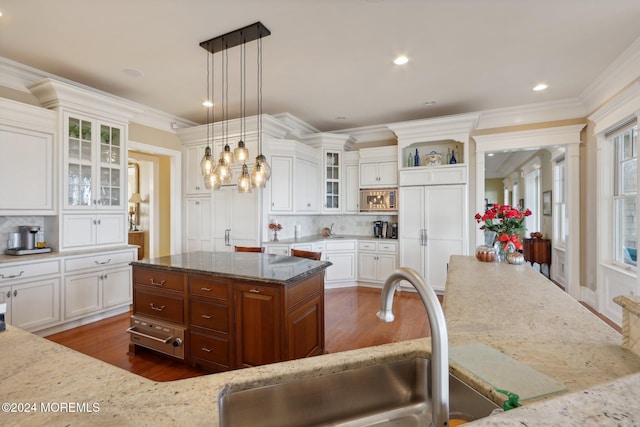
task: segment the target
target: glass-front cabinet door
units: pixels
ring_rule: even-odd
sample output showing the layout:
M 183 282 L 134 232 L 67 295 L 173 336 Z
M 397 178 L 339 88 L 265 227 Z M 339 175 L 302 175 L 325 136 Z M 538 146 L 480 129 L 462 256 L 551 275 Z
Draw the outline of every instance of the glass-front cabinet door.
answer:
M 68 117 L 65 123 L 67 139 L 66 150 L 67 186 L 66 184 L 67 195 L 66 202 L 68 207 L 87 207 L 92 205 L 93 150 L 92 130 L 93 126 L 93 122 L 75 117 Z
M 325 173 L 324 180 L 325 195 L 324 212 L 340 212 L 342 208 L 341 203 L 341 175 L 342 155 L 341 151 L 332 151 L 326 150 L 324 158 L 325 165 L 324 170 Z
M 64 160 L 65 168 L 65 208 L 74 209 L 102 209 L 119 208 L 123 206 L 124 161 L 126 154 L 123 150 L 124 127 L 115 125 L 100 123 L 96 120 L 72 114 L 65 114 L 64 128 L 65 142 Z
M 122 174 L 121 159 L 122 155 L 121 132 L 121 128 L 100 124 L 100 148 L 99 161 L 100 171 L 99 194 L 98 204 L 103 207 L 110 206 L 121 206 L 122 186 Z

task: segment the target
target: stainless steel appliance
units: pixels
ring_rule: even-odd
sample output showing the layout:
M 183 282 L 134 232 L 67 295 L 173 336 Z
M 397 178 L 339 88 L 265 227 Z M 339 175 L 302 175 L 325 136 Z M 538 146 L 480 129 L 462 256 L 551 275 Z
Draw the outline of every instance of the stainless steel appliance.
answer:
M 398 188 L 382 188 L 378 189 L 360 189 L 360 212 L 397 212 L 398 192 Z
M 180 326 L 154 320 L 139 316 L 132 315 L 130 321 L 130 326 L 126 331 L 131 334 L 131 340 L 132 344 L 136 344 L 181 359 L 185 359 L 184 348 L 184 334 L 185 328 Z
M 30 250 L 35 249 L 35 239 L 36 235 L 40 230 L 40 226 L 20 226 L 19 229 L 21 235 L 22 249 Z
M 53 250 L 48 247 L 36 247 L 36 236 L 40 231 L 40 226 L 19 226 L 19 233 L 10 233 L 10 238 L 7 245 L 7 249 L 5 250 L 5 254 L 10 255 L 24 255 L 50 252 Z M 15 244 L 19 241 L 18 248 Z
M 374 237 L 378 238 L 382 238 L 383 236 L 383 221 L 373 221 L 373 231 Z
M 388 237 L 395 239 L 399 238 L 398 237 L 398 224 L 396 223 L 392 223 L 390 228 L 391 228 L 390 236 Z

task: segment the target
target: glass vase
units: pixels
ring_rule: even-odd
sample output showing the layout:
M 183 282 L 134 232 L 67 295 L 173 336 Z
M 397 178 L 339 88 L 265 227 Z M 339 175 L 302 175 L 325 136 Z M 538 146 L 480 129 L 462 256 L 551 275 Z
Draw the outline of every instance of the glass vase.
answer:
M 498 262 L 506 262 L 508 254 L 516 252 L 516 249 L 514 243 L 510 241 L 504 242 L 502 242 L 498 241 L 497 243 L 498 249 L 497 247 L 498 253 Z
M 275 228 L 273 236 L 273 240 L 271 240 L 275 242 L 279 241 L 278 236 L 278 230 L 276 229 Z

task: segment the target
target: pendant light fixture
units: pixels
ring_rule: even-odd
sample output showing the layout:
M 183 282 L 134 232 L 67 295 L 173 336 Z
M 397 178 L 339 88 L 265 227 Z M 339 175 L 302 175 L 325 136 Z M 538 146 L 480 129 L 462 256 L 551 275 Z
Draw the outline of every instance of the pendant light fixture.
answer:
M 210 122 L 210 115 L 213 109 L 213 97 L 210 91 L 210 57 L 207 55 L 207 99 L 202 103 L 207 109 L 207 145 L 205 149 L 205 153 L 201 161 L 201 168 L 205 183 L 205 187 L 208 188 L 207 183 L 208 179 L 213 172 L 215 166 L 210 145 L 210 136 L 209 132 Z
M 271 174 L 271 169 L 265 157 L 262 153 L 262 37 L 260 36 L 257 40 L 257 95 L 257 126 L 258 148 L 259 152 L 251 174 L 251 181 L 253 186 L 257 188 L 264 188 Z
M 207 50 L 211 57 L 218 52 L 222 52 L 222 92 L 221 96 L 222 122 L 222 136 L 221 140 L 224 144 L 216 166 L 209 145 L 209 127 L 207 131 L 207 147 L 201 164 L 206 188 L 219 188 L 221 184 L 229 183 L 232 179 L 232 172 L 230 166 L 234 161 L 241 164 L 241 174 L 238 180 L 238 188 L 240 192 L 250 192 L 252 187 L 263 188 L 270 176 L 270 168 L 262 151 L 262 37 L 272 34 L 260 21 L 253 24 L 200 43 L 200 46 Z M 257 40 L 258 73 L 257 128 L 258 150 L 259 154 L 256 158 L 256 162 L 250 174 L 246 161 L 249 157 L 249 152 L 245 144 L 246 134 L 245 120 L 246 116 L 246 55 L 245 44 Z M 241 46 L 240 64 L 241 72 L 240 81 L 241 103 L 240 107 L 241 113 L 240 123 L 241 129 L 241 136 L 236 148 L 232 151 L 228 143 L 229 104 L 228 99 L 228 49 L 237 46 Z M 212 76 L 211 83 L 213 87 L 215 80 Z

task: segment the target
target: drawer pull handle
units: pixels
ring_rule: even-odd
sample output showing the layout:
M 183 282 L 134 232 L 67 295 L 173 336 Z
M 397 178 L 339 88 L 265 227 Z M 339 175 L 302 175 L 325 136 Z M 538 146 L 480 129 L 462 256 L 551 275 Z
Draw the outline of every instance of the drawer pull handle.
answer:
M 163 280 L 159 282 L 155 282 L 153 278 L 151 278 L 150 281 L 153 286 L 163 286 L 165 282 L 165 280 Z
M 147 338 L 156 341 L 166 344 L 170 342 L 173 338 L 174 337 L 170 336 L 166 338 L 159 338 L 151 335 L 145 334 L 136 330 L 136 327 L 130 327 L 125 331 L 133 335 L 135 335 Z
M 201 317 L 205 319 L 210 319 L 213 317 L 211 316 L 206 314 L 202 314 Z
M 96 265 L 103 265 L 107 264 L 111 262 L 111 259 L 109 259 L 106 261 L 100 262 L 96 260 L 97 261 L 94 261 Z
M 202 347 L 201 350 L 205 352 L 210 353 L 212 350 L 206 347 Z
M 260 292 L 260 290 L 253 288 L 254 289 L 250 289 L 249 292 L 254 293 L 255 293 L 259 294 Z
M 201 290 L 204 291 L 208 292 L 211 291 L 211 288 L 203 287 L 201 287 Z
M 6 276 L 4 274 L 0 274 L 0 278 L 3 279 L 10 279 L 19 277 L 23 275 L 24 271 L 22 271 L 18 274 L 17 274 Z
M 162 307 L 157 307 L 153 304 L 155 303 L 150 303 L 150 305 L 151 309 L 152 309 L 159 312 L 163 311 L 163 310 L 165 307 L 165 305 L 160 306 Z

